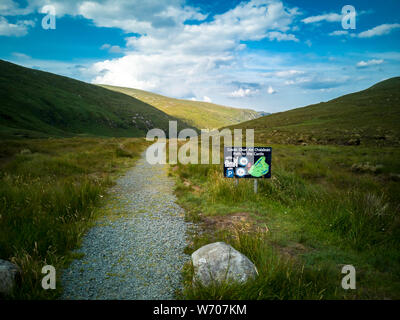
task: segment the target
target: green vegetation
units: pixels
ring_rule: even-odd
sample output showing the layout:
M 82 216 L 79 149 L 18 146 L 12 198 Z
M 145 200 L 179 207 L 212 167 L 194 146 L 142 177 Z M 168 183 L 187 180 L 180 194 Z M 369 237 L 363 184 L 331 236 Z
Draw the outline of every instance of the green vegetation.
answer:
M 181 298 L 200 299 L 373 299 L 400 299 L 400 150 L 388 146 L 375 149 L 359 146 L 316 146 L 272 145 L 272 178 L 259 180 L 258 193 L 254 194 L 252 180 L 242 179 L 236 187 L 232 178 L 224 178 L 221 165 L 178 165 L 171 168 L 171 173 L 178 177 L 176 192 L 180 203 L 187 210 L 187 219 L 198 222 L 201 228 L 192 235 L 192 243 L 186 250 L 190 254 L 204 244 L 216 241 L 225 241 L 248 256 L 256 265 L 260 274 L 259 278 L 244 285 L 228 284 L 210 287 L 192 286 L 191 280 L 192 272 L 190 264 L 184 268 L 185 288 Z M 355 265 L 357 273 L 357 289 L 347 291 L 341 288 L 341 267 L 347 264 Z
M 189 254 L 204 244 L 220 240 L 228 242 L 251 259 L 259 269 L 259 278 L 242 285 L 227 283 L 212 287 L 193 286 L 191 265 L 184 267 L 185 288 L 181 293 L 181 298 L 250 299 L 400 299 L 400 293 L 400 140 L 400 89 L 400 77 L 381 82 L 366 90 L 319 104 L 271 115 L 234 126 L 230 128 L 255 128 L 257 144 L 272 145 L 272 179 L 259 181 L 259 193 L 253 194 L 252 181 L 242 179 L 236 187 L 232 179 L 223 178 L 221 165 L 178 165 L 171 168 L 171 173 L 177 177 L 176 193 L 180 203 L 186 210 L 187 219 L 199 223 L 201 229 L 192 234 L 192 243 L 186 248 Z M 168 98 L 133 89 L 108 87 L 121 93 L 63 77 L 14 65 L 0 60 L 0 202 L 0 258 L 13 261 L 22 268 L 21 283 L 10 298 L 25 299 L 55 299 L 62 290 L 46 291 L 40 287 L 41 269 L 45 264 L 52 264 L 60 271 L 74 256 L 70 251 L 79 245 L 81 237 L 97 216 L 96 209 L 116 175 L 132 165 L 139 153 L 147 144 L 144 140 L 123 137 L 143 136 L 149 128 L 156 127 L 167 130 L 169 120 L 179 119 L 180 127 L 187 126 L 183 121 L 200 128 L 214 128 L 235 123 L 256 116 L 252 111 Z M 354 265 L 357 272 L 357 289 L 345 291 L 341 287 L 341 267 L 346 264 Z M 66 139 L 8 139 L 26 137 L 41 138 L 51 136 Z M 113 136 L 121 138 L 100 139 L 81 136 Z
M 0 258 L 14 262 L 22 269 L 21 283 L 10 298 L 19 299 L 55 299 L 60 293 L 60 286 L 55 290 L 45 290 L 41 289 L 42 267 L 47 264 L 53 265 L 57 271 L 62 270 L 74 256 L 70 251 L 79 245 L 81 237 L 92 224 L 97 213 L 96 208 L 105 198 L 106 189 L 112 185 L 114 177 L 133 165 L 135 160 L 148 143 L 142 139 L 126 138 L 111 138 L 107 139 L 89 138 L 67 138 L 63 139 L 8 140 L 0 142 Z
M 235 283 L 230 283 L 226 282 L 222 284 L 206 287 L 199 283 L 194 286 L 191 284 L 193 273 L 190 265 L 186 265 L 183 273 L 185 278 L 186 287 L 180 297 L 184 299 L 209 299 L 224 300 L 257 299 L 261 300 L 286 299 L 320 299 L 330 297 L 334 297 L 336 287 L 341 278 L 334 279 L 329 269 L 323 267 L 317 270 L 304 267 L 297 263 L 281 257 L 274 248 L 268 245 L 268 241 L 264 233 L 255 233 L 251 234 L 238 231 L 233 236 L 226 233 L 222 233 L 215 238 L 227 242 L 250 258 L 257 265 L 259 276 L 255 279 L 250 281 L 243 285 Z M 203 245 L 208 244 L 211 239 L 204 236 L 196 241 L 196 245 Z
M 380 82 L 366 90 L 344 96 L 325 102 L 267 116 L 233 126 L 231 128 L 255 129 L 256 140 L 265 144 L 271 143 L 284 144 L 324 144 L 396 146 L 400 146 L 400 76 Z
M 256 111 L 248 109 L 241 109 L 223 106 L 205 102 L 176 99 L 167 97 L 157 94 L 136 89 L 112 86 L 106 85 L 102 85 L 102 87 L 129 95 L 146 103 L 155 107 L 169 115 L 180 119 L 199 129 L 214 129 L 230 125 L 257 118 L 260 117 Z
M 26 137 L 30 138 L 55 137 L 90 136 L 138 137 L 145 136 L 150 128 L 159 128 L 168 131 L 168 121 L 177 119 L 135 98 L 94 85 L 57 75 L 23 67 L 0 60 L 0 137 L 5 138 Z M 189 126 L 178 119 L 178 125 L 181 128 Z

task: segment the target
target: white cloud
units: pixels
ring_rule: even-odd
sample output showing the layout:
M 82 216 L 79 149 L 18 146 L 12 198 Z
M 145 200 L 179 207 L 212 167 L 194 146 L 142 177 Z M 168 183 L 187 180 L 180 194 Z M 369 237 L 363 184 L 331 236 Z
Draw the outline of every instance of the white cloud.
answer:
M 303 89 L 312 90 L 330 89 L 339 87 L 347 84 L 350 79 L 350 77 L 346 75 L 338 75 L 335 77 L 325 76 L 319 72 L 311 72 L 299 77 L 294 79 L 286 80 L 285 85 L 296 86 Z
M 102 49 L 108 51 L 116 42 L 123 48 L 121 57 L 95 62 L 82 60 L 67 67 L 50 62 L 42 63 L 34 62 L 43 69 L 97 83 L 105 83 L 144 89 L 175 97 L 186 98 L 194 97 L 197 101 L 215 101 L 219 103 L 241 107 L 262 108 L 268 109 L 274 105 L 278 108 L 284 104 L 291 107 L 312 102 L 320 97 L 315 89 L 315 95 L 300 94 L 314 88 L 321 90 L 342 85 L 330 79 L 326 79 L 327 74 L 331 79 L 342 72 L 336 72 L 336 66 L 328 65 L 326 61 L 318 63 L 302 53 L 295 54 L 288 52 L 274 53 L 273 49 L 266 46 L 262 53 L 256 50 L 243 51 L 247 46 L 242 42 L 263 40 L 268 41 L 295 42 L 303 39 L 297 39 L 299 28 L 295 23 L 299 13 L 297 9 L 285 7 L 281 0 L 258 0 L 244 1 L 232 9 L 204 20 L 205 16 L 198 9 L 184 5 L 182 0 L 151 1 L 134 0 L 68 1 L 52 0 L 57 9 L 57 14 L 81 15 L 97 26 L 119 28 L 128 34 L 125 45 L 110 39 Z M 381 58 L 367 55 L 358 58 L 355 62 L 364 59 Z M 318 69 L 318 78 L 310 75 L 310 70 Z M 185 24 L 186 19 L 197 19 L 197 23 Z M 37 0 L 27 0 L 42 5 L 47 1 Z M 285 81 L 294 85 L 289 87 L 283 85 Z M 294 104 L 292 96 L 297 96 Z M 77 63 L 84 65 L 78 68 Z
M 281 2 L 265 0 L 254 0 L 241 3 L 234 8 L 224 13 L 214 16 L 212 20 L 193 25 L 183 24 L 183 18 L 175 19 L 176 25 L 158 28 L 151 25 L 125 25 L 124 29 L 141 35 L 127 38 L 127 48 L 124 57 L 96 63 L 93 68 L 99 75 L 93 79 L 93 83 L 104 83 L 122 86 L 134 87 L 146 90 L 156 90 L 164 94 L 177 97 L 206 96 L 212 87 L 214 91 L 219 87 L 226 92 L 228 85 L 224 88 L 222 72 L 237 67 L 242 63 L 239 54 L 244 45 L 240 41 L 260 40 L 266 38 L 270 40 L 285 41 L 298 41 L 294 35 L 289 33 L 294 17 L 298 15 L 297 9 L 285 8 Z M 162 14 L 166 16 L 178 15 L 176 10 L 169 9 Z M 197 10 L 185 8 L 184 10 L 189 17 L 195 15 Z M 236 96 L 249 94 L 249 91 L 244 93 L 236 92 Z M 240 90 L 237 88 L 229 92 Z
M 40 61 L 15 55 L 11 57 L 21 64 L 97 83 L 104 83 L 141 88 L 171 96 L 186 98 L 194 97 L 197 101 L 203 101 L 210 97 L 214 101 L 222 104 L 278 111 L 285 105 L 289 108 L 332 98 L 332 94 L 323 95 L 319 93 L 330 89 L 337 95 L 361 88 L 365 84 L 370 84 L 376 75 L 363 72 L 370 78 L 364 82 L 354 81 L 355 63 L 362 60 L 382 59 L 389 65 L 397 57 L 395 52 L 390 53 L 393 58 L 381 56 L 373 50 L 358 56 L 357 60 L 347 60 L 338 54 L 335 61 L 329 61 L 331 53 L 323 57 L 307 49 L 305 40 L 311 37 L 300 38 L 299 31 L 310 26 L 305 23 L 329 21 L 338 18 L 330 15 L 306 20 L 304 24 L 294 25 L 300 20 L 297 9 L 285 7 L 281 0 L 246 0 L 230 10 L 204 20 L 206 16 L 198 9 L 185 5 L 183 0 L 148 1 L 138 0 L 78 0 L 70 1 L 52 0 L 59 17 L 65 14 L 86 18 L 95 26 L 119 28 L 127 34 L 125 45 L 110 39 L 102 49 L 109 51 L 114 43 L 123 47 L 121 57 L 100 61 L 82 59 L 67 63 L 56 61 Z M 304 51 L 274 51 L 274 46 L 265 45 L 262 50 L 246 49 L 246 42 L 262 40 L 295 42 L 301 40 Z M 27 0 L 29 9 L 21 8 L 10 0 L 0 0 L 0 9 L 6 8 L 12 16 L 15 12 L 40 12 L 39 8 L 49 2 L 45 0 Z M 184 24 L 187 19 L 197 19 L 196 23 Z M 20 17 L 8 18 L 14 25 Z M 351 76 L 352 81 L 346 81 L 345 76 Z M 349 37 L 356 34 L 349 30 Z M 350 63 L 354 66 L 343 70 Z M 278 90 L 280 94 L 270 94 Z
M 16 3 L 11 0 L 2 0 L 2 2 L 0 4 L 0 10 L 2 13 L 3 14 L 8 14 L 16 9 L 17 5 Z
M 278 92 L 276 90 L 271 87 L 273 86 L 269 86 L 267 90 L 268 95 L 269 94 L 274 94 Z
M 27 5 L 22 9 L 16 1 L 8 0 L 1 0 L 0 9 L 3 15 L 25 15 L 38 12 L 46 5 L 52 5 L 55 9 L 57 18 L 65 15 L 80 16 L 93 21 L 96 26 L 105 27 L 116 27 L 128 32 L 144 33 L 151 29 L 173 27 L 189 19 L 203 21 L 207 16 L 202 14 L 195 8 L 182 5 L 183 1 L 179 0 L 148 1 L 138 0 L 107 0 L 95 1 L 75 0 L 71 1 L 59 0 L 52 0 L 51 3 L 47 0 L 27 0 Z
M 26 60 L 31 59 L 31 57 L 23 53 L 17 52 L 13 52 L 12 55 L 18 59 Z
M 13 52 L 11 58 L 6 60 L 29 68 L 40 70 L 57 74 L 73 78 L 77 78 L 83 81 L 90 82 L 94 75 L 91 69 L 86 66 L 92 63 L 91 61 L 85 60 L 69 62 L 58 61 L 54 60 L 48 60 L 36 59 L 25 54 L 20 52 Z
M 272 73 L 276 76 L 282 78 L 295 76 L 299 75 L 304 74 L 304 71 L 303 71 L 292 69 L 288 70 L 278 71 L 274 73 Z
M 100 48 L 101 50 L 105 50 L 110 48 L 111 46 L 112 45 L 105 43 L 107 44 L 103 44 Z
M 120 46 L 116 45 L 112 46 L 111 46 L 109 50 L 110 53 L 120 53 L 122 52 L 122 48 Z
M 362 32 L 359 34 L 358 35 L 359 38 L 368 38 L 376 36 L 384 35 L 388 34 L 393 30 L 399 28 L 400 28 L 400 24 L 398 23 L 394 23 L 396 24 L 383 24 L 375 27 L 366 31 Z
M 3 17 L 0 16 L 0 36 L 14 36 L 18 37 L 25 36 L 28 32 L 29 27 L 33 27 L 34 25 L 34 21 L 28 20 L 17 21 L 15 24 L 11 23 L 9 23 L 7 19 Z
M 240 88 L 230 93 L 229 96 L 233 97 L 234 98 L 240 98 L 249 97 L 254 95 L 258 93 L 260 91 L 257 89 L 244 88 Z
M 197 101 L 204 102 L 212 103 L 212 99 L 207 96 L 203 96 L 203 98 L 201 99 L 199 99 L 195 97 L 191 97 L 189 100 L 193 101 Z
M 373 58 L 378 58 L 386 60 L 400 61 L 400 52 L 389 51 L 387 52 L 372 53 L 374 54 L 370 56 Z
M 1 0 L 0 6 L 0 10 L 1 14 L 5 16 L 24 15 L 28 14 L 33 12 L 33 7 L 28 2 L 28 6 L 25 8 L 20 8 L 19 5 L 16 1 L 10 0 Z
M 78 8 L 85 0 L 74 0 L 70 1 L 56 0 L 31 0 L 23 1 L 27 4 L 23 7 L 21 7 L 21 2 L 18 3 L 16 0 L 1 0 L 2 2 L 0 5 L 0 12 L 5 16 L 9 16 L 26 15 L 34 13 L 41 13 L 44 6 L 49 5 L 53 6 L 55 8 L 57 17 L 61 17 L 67 14 L 74 15 L 78 15 Z
M 330 13 L 326 14 L 314 16 L 311 16 L 306 18 L 302 20 L 302 22 L 307 24 L 319 22 L 323 21 L 332 22 L 336 22 L 341 21 L 342 17 L 342 15 L 335 13 Z
M 94 83 L 103 83 L 120 86 L 124 86 L 138 88 L 145 90 L 156 90 L 162 93 L 176 97 L 193 96 L 192 88 L 196 88 L 200 86 L 209 87 L 215 79 L 215 72 L 219 69 L 219 65 L 229 61 L 231 57 L 222 55 L 210 57 L 206 56 L 199 56 L 166 52 L 148 54 L 131 52 L 121 58 L 96 63 L 92 66 L 93 72 L 98 74 L 93 80 Z M 201 96 L 199 92 L 195 94 Z
M 281 79 L 291 79 L 289 80 L 285 80 L 284 84 L 289 84 L 300 77 L 305 74 L 305 72 L 300 70 L 294 69 L 286 69 L 288 70 L 283 70 L 272 72 L 263 73 L 263 77 L 264 76 L 270 79 L 275 80 L 276 78 Z
M 322 22 L 322 21 L 331 22 L 339 22 L 342 20 L 343 16 L 342 14 L 334 13 L 328 13 L 324 14 L 308 17 L 302 20 L 302 22 L 306 24 Z M 358 17 L 362 15 L 369 14 L 373 13 L 373 10 L 362 10 L 360 11 L 356 11 L 357 18 Z
M 331 36 L 350 36 L 354 38 L 358 37 L 359 38 L 369 38 L 388 34 L 394 30 L 398 28 L 400 28 L 400 24 L 397 23 L 393 24 L 384 24 L 380 25 L 368 30 L 358 33 L 360 34 L 350 33 L 346 30 L 337 30 L 330 33 L 328 34 Z
M 86 69 L 84 74 L 95 74 L 91 82 L 140 88 L 146 90 L 151 90 L 177 97 L 194 97 L 214 96 L 214 92 L 235 92 L 239 87 L 234 87 L 225 79 L 234 80 L 232 76 L 242 70 L 247 56 L 242 53 L 246 46 L 242 41 L 256 41 L 264 39 L 272 41 L 299 41 L 294 33 L 296 29 L 293 22 L 299 13 L 297 8 L 285 7 L 281 0 L 257 0 L 243 1 L 231 9 L 206 20 L 207 16 L 193 6 L 185 5 L 183 0 L 148 1 L 138 0 L 103 0 L 99 1 L 85 0 L 68 1 L 62 0 L 52 0 L 51 4 L 55 6 L 57 18 L 64 15 L 81 16 L 90 20 L 95 26 L 118 28 L 128 33 L 137 35 L 126 38 L 126 48 L 122 49 L 109 43 L 103 45 L 100 49 L 115 53 L 124 53 L 123 57 L 97 62 Z M 44 5 L 48 4 L 48 0 L 28 0 L 27 8 L 21 8 L 12 0 L 4 0 L 4 7 L 11 14 L 23 14 L 39 12 Z M 199 21 L 195 24 L 184 24 L 188 19 Z M 255 88 L 242 87 L 242 90 L 254 91 Z
M 299 41 L 296 37 L 296 36 L 292 34 L 288 34 L 276 31 L 271 31 L 273 32 L 268 32 L 267 36 L 270 40 L 285 41 L 293 41 L 297 42 Z
M 350 33 L 346 30 L 338 30 L 334 31 L 328 34 L 331 36 L 338 36 L 347 35 Z
M 294 17 L 298 13 L 294 10 L 286 10 L 281 2 L 271 2 L 267 0 L 253 0 L 247 3 L 242 3 L 233 9 L 214 17 L 214 20 L 196 25 L 182 25 L 177 26 L 177 32 L 172 33 L 167 30 L 159 30 L 153 29 L 147 30 L 146 35 L 138 37 L 132 37 L 128 39 L 128 44 L 136 50 L 153 52 L 156 50 L 163 51 L 174 48 L 175 51 L 182 52 L 204 54 L 209 54 L 215 52 L 231 51 L 237 49 L 242 49 L 243 45 L 239 41 L 258 40 L 269 38 L 270 40 L 287 41 L 298 41 L 293 34 L 284 33 L 289 30 Z
M 385 61 L 382 59 L 370 59 L 372 60 L 365 61 L 361 61 L 356 64 L 357 67 L 360 68 L 364 68 L 375 65 L 379 65 L 383 63 Z
M 180 0 L 152 1 L 144 1 L 140 0 L 122 1 L 107 0 L 102 2 L 84 1 L 78 1 L 75 9 L 78 14 L 93 21 L 96 26 L 105 27 L 114 27 L 119 28 L 127 32 L 131 32 L 143 34 L 153 30 L 169 28 L 173 28 L 185 21 L 189 19 L 202 21 L 207 17 L 199 13 L 197 9 L 190 7 L 182 7 Z
M 122 48 L 121 47 L 117 45 L 113 45 L 113 46 L 109 44 L 104 44 L 99 48 L 102 50 L 108 50 L 109 53 L 120 53 L 122 52 Z

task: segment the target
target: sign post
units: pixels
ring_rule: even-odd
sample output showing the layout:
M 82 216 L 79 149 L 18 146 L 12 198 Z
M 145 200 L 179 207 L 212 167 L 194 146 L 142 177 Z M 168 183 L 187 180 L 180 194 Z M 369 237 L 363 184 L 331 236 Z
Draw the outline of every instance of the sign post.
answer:
M 258 179 L 263 178 L 271 178 L 271 161 L 272 147 L 224 147 L 224 177 L 229 178 L 234 178 L 236 186 L 239 178 L 254 178 L 254 192 L 257 193 L 258 187 Z

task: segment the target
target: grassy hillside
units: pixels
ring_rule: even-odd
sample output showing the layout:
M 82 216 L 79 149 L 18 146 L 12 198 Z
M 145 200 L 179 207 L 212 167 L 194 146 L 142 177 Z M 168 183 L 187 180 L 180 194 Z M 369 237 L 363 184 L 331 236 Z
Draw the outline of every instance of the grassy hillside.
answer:
M 149 104 L 170 115 L 178 118 L 200 129 L 212 129 L 238 123 L 249 120 L 255 119 L 260 116 L 256 111 L 248 109 L 240 109 L 218 105 L 211 103 L 187 100 L 177 99 L 167 97 L 157 94 L 136 89 L 102 85 L 102 87 L 129 95 Z
M 303 144 L 305 143 L 320 144 L 367 145 L 400 145 L 400 77 L 395 77 L 381 82 L 365 90 L 347 95 L 325 102 L 267 116 L 233 126 L 232 128 L 254 128 L 256 132 L 256 141 L 268 143 Z
M 123 136 L 127 137 L 144 136 L 148 129 L 155 127 L 160 128 L 166 131 L 168 127 L 168 120 L 176 120 L 176 119 L 145 103 L 132 97 L 90 84 L 54 74 L 26 68 L 0 60 L 0 137 L 45 137 L 49 136 L 62 137 L 68 137 L 78 135 L 101 136 Z M 179 121 L 180 127 L 188 127 L 183 122 Z

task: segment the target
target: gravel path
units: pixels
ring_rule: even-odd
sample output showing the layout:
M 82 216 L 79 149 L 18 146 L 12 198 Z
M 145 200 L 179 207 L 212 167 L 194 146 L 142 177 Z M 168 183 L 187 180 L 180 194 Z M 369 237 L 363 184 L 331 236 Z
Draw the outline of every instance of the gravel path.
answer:
M 122 177 L 117 180 L 117 184 L 110 190 L 109 200 L 103 209 L 106 213 L 86 235 L 83 240 L 82 246 L 77 252 L 83 253 L 85 257 L 73 261 L 68 269 L 64 270 L 62 277 L 64 292 L 62 299 L 173 299 L 175 290 L 181 288 L 181 267 L 190 258 L 182 252 L 186 244 L 186 229 L 188 224 L 183 219 L 184 211 L 175 203 L 176 199 L 172 192 L 174 185 L 173 179 L 167 176 L 166 165 L 151 165 L 146 162 L 144 152 L 141 159 L 137 161 L 136 166 L 129 171 Z

